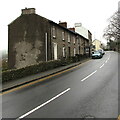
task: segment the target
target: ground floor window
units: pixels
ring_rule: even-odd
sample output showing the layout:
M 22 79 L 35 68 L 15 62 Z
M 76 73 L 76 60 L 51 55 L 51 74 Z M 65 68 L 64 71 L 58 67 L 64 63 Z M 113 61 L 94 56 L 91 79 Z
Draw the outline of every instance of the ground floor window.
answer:
M 71 55 L 71 51 L 69 46 L 68 48 L 68 55 L 70 58 Z
M 76 48 L 74 48 L 74 57 L 76 54 Z
M 63 47 L 63 57 L 65 57 L 65 47 Z

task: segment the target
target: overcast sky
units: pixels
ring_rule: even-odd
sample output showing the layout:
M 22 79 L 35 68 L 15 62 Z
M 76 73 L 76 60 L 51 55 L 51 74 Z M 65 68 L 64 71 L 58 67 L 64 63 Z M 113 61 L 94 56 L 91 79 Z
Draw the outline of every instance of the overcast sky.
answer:
M 53 21 L 57 23 L 60 21 L 64 22 L 65 20 L 68 24 L 68 27 L 74 27 L 74 23 L 82 23 L 83 26 L 91 31 L 93 35 L 93 39 L 98 39 L 102 41 L 103 42 L 105 42 L 103 38 L 102 39 L 103 31 L 108 24 L 108 17 L 109 19 L 116 10 L 117 12 L 118 6 L 118 1 L 120 0 L 2 0 L 0 4 L 0 23 L 1 21 L 0 28 L 0 49 L 7 49 L 8 43 L 8 24 L 12 22 L 14 20 L 21 15 L 21 9 L 24 9 L 25 7 L 30 8 L 34 8 L 36 9 L 36 13 Z

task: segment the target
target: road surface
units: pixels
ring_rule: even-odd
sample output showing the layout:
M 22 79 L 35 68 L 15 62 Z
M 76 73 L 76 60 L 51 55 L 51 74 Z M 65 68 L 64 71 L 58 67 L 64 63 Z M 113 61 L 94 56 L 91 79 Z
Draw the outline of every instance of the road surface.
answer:
M 118 53 L 114 52 L 110 51 L 112 52 L 106 52 L 102 59 L 93 59 L 86 62 L 77 67 L 62 74 L 53 77 L 46 81 L 41 83 L 37 83 L 33 85 L 18 89 L 2 95 L 2 98 L 3 118 L 20 118 L 18 119 L 27 118 L 83 118 L 87 116 L 92 116 L 96 118 L 117 118 L 118 116 Z

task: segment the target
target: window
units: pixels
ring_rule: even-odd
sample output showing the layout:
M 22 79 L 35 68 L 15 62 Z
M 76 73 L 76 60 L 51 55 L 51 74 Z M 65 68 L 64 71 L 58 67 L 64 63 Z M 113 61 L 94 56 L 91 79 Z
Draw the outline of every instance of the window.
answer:
M 76 41 L 77 41 L 77 44 L 80 44 L 80 39 L 78 37 Z
M 66 40 L 64 38 L 64 32 L 62 32 L 62 40 Z
M 68 33 L 68 42 L 70 42 L 70 35 Z
M 75 37 L 73 37 L 73 42 L 75 45 Z
M 68 55 L 70 58 L 71 54 L 71 50 L 69 46 L 68 48 Z
M 74 57 L 76 54 L 76 48 L 74 48 Z
M 52 29 L 53 37 L 54 38 L 56 38 L 55 29 L 54 25 Z
M 78 54 L 80 54 L 80 45 L 78 48 Z
M 63 47 L 63 57 L 65 57 L 65 47 Z

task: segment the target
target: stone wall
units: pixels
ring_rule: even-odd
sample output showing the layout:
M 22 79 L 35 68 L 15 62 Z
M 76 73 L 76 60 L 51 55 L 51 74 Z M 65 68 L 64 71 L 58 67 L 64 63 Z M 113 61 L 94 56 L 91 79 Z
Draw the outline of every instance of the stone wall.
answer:
M 9 68 L 20 68 L 31 65 L 31 64 L 35 64 L 42 61 L 45 61 L 46 54 L 45 43 L 45 38 L 46 40 L 45 34 L 47 33 L 50 33 L 49 30 L 50 29 L 48 20 L 36 14 L 32 14 L 30 15 L 22 15 L 19 17 L 8 26 L 8 46 L 8 56 L 9 62 L 8 60 L 9 66 Z M 48 44 L 50 43 L 49 38 L 49 34 L 48 35 Z M 49 55 L 48 59 L 51 59 Z M 49 46 L 48 45 L 48 50 L 49 50 Z M 48 55 L 49 53 L 50 51 L 48 51 Z

